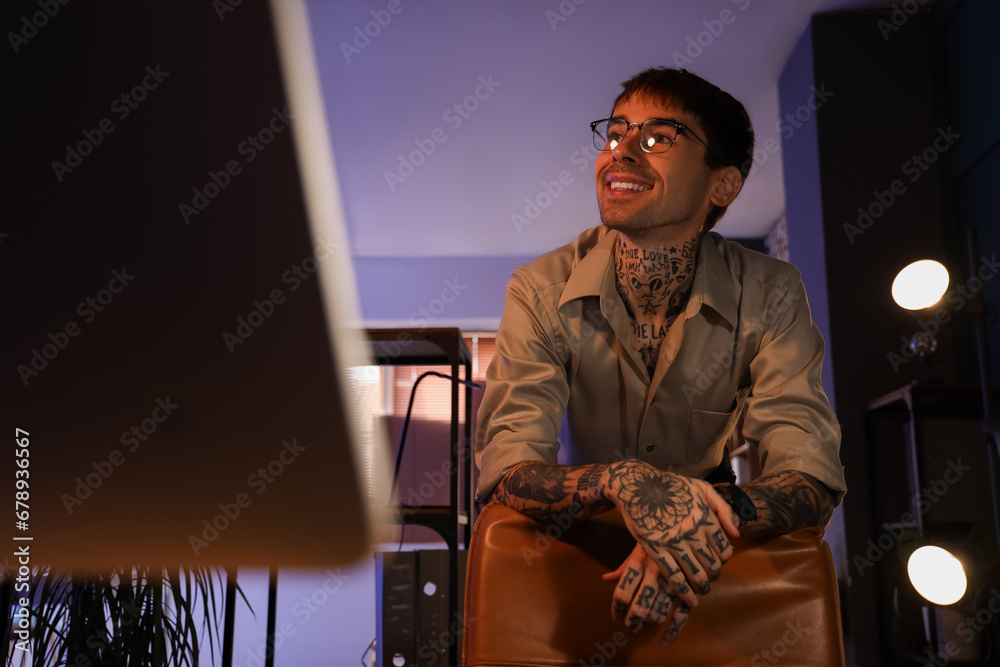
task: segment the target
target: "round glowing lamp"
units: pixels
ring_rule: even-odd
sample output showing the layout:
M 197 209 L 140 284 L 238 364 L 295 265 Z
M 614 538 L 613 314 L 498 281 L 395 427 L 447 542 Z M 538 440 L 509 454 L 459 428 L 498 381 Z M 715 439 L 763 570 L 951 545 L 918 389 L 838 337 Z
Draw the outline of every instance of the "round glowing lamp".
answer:
M 897 275 L 892 284 L 892 294 L 896 303 L 907 310 L 919 310 L 932 306 L 940 300 L 947 290 L 949 283 L 949 277 L 947 269 L 939 262 L 932 260 L 921 260 L 910 264 L 901 270 Z
M 967 586 L 967 580 L 964 568 L 961 562 L 947 550 L 936 546 L 923 546 L 914 551 L 908 561 L 907 570 L 910 581 L 919 594 L 932 603 L 939 605 L 950 605 L 961 599 L 965 593 Z

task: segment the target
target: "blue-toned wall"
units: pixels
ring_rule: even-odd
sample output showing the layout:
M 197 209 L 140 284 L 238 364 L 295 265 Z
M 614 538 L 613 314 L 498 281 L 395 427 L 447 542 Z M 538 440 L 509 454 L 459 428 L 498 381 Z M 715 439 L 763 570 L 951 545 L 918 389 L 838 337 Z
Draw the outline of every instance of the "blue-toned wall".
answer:
M 811 29 L 807 28 L 791 54 L 779 79 L 779 107 L 782 118 L 781 132 L 786 204 L 786 219 L 790 260 L 800 270 L 807 294 L 813 319 L 827 344 L 823 368 L 823 387 L 836 411 L 836 394 L 834 387 L 833 361 L 835 350 L 831 340 L 828 304 L 827 266 L 821 193 L 821 176 L 817 130 L 817 118 L 824 106 L 839 101 L 836 90 L 828 90 L 821 81 L 816 81 L 813 70 L 813 42 Z M 844 512 L 839 508 L 825 536 L 833 554 L 842 588 L 846 591 L 847 571 L 848 567 Z M 845 618 L 845 627 L 850 628 L 849 618 Z
M 937 4 L 934 24 L 948 99 L 940 114 L 963 135 L 954 153 L 944 162 L 945 196 L 950 210 L 948 220 L 953 229 L 956 265 L 966 268 L 963 243 L 965 230 L 971 229 L 977 231 L 980 253 L 972 268 L 975 272 L 984 268 L 983 296 L 992 305 L 1000 304 L 1000 280 L 994 280 L 996 251 L 1000 244 L 1000 222 L 996 204 L 996 185 L 1000 180 L 1000 125 L 997 121 L 997 109 L 1000 105 L 1000 43 L 996 38 L 997 27 L 1000 23 L 1000 3 L 948 0 Z M 989 330 L 992 380 L 1000 379 L 1000 328 L 994 325 Z M 963 373 L 968 382 L 977 382 L 978 361 L 970 349 L 964 360 Z M 958 278 L 964 283 L 969 274 L 961 274 Z M 975 281 L 969 287 L 976 288 Z

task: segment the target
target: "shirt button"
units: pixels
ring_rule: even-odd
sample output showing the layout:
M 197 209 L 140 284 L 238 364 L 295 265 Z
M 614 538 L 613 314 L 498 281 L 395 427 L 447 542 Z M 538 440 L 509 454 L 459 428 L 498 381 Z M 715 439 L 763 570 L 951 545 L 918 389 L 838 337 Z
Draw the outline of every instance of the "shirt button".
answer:
M 646 451 L 648 452 L 652 452 L 655 448 L 656 447 L 652 444 L 648 444 L 646 447 Z

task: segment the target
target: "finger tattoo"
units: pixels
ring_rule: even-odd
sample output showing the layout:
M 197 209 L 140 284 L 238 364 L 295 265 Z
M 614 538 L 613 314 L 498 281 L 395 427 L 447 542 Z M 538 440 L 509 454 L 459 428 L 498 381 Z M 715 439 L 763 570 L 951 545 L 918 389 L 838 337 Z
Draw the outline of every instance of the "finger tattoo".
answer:
M 714 565 L 716 562 L 716 558 L 712 553 L 710 549 L 706 551 L 701 547 L 699 547 L 695 550 L 705 558 L 709 565 Z
M 659 602 L 656 606 L 655 612 L 665 617 L 666 617 L 669 612 L 670 607 L 672 600 L 671 596 L 668 594 L 660 598 Z
M 689 554 L 682 554 L 681 557 L 688 565 L 691 570 L 691 574 L 697 575 L 701 571 L 695 564 L 692 560 Z
M 714 532 L 712 536 L 720 552 L 724 551 L 729 547 L 729 543 L 726 537 L 721 529 Z
M 665 557 L 659 557 L 659 561 L 670 576 L 674 576 L 678 574 L 681 574 L 681 570 L 678 568 L 672 567 Z
M 676 612 L 670 622 L 667 629 L 666 633 L 672 640 L 677 637 L 683 625 L 683 621 L 690 612 L 690 607 L 685 603 L 679 602 Z M 680 616 L 682 620 L 678 621 L 678 616 Z
M 644 587 L 636 601 L 636 604 L 647 610 L 652 606 L 652 599 L 655 594 L 657 589 L 649 585 L 644 586 Z
M 626 590 L 626 586 L 631 583 L 634 579 L 640 572 L 634 568 L 629 567 L 628 571 L 623 577 L 621 581 L 620 590 Z

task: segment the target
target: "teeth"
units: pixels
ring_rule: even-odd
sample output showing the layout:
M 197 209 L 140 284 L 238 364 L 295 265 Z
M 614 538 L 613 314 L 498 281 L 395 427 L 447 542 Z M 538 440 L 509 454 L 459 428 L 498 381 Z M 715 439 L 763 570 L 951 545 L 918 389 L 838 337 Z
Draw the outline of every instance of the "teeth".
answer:
M 615 190 L 623 190 L 625 189 L 637 191 L 641 191 L 650 190 L 649 186 L 640 185 L 635 183 L 614 181 L 609 185 L 610 189 Z

